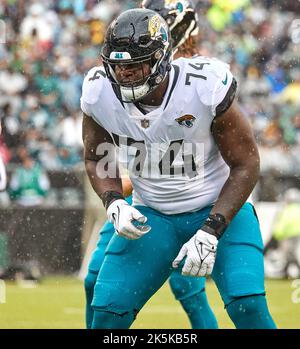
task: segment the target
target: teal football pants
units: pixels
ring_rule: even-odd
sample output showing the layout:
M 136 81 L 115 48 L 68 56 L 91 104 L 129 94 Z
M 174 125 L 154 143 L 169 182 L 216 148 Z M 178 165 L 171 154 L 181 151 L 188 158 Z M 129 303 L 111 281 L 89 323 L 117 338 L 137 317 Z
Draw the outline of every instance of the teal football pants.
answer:
M 191 324 L 192 328 L 203 329 L 214 329 L 218 327 L 216 319 L 208 303 L 205 291 L 205 278 L 195 278 L 181 275 L 181 270 L 178 269 L 173 271 L 169 280 L 171 289 L 175 297 L 181 304 L 187 314 Z M 91 305 L 94 294 L 94 286 L 105 255 L 105 251 L 108 244 L 114 233 L 114 228 L 112 224 L 108 222 L 106 222 L 101 229 L 100 236 L 97 246 L 93 253 L 89 264 L 88 273 L 85 279 L 86 307 L 86 324 L 87 328 L 91 328 L 94 312 Z
M 93 328 L 128 328 L 134 319 L 134 314 L 138 312 L 153 294 L 160 288 L 170 275 L 172 271 L 172 262 L 178 253 L 183 244 L 190 239 L 205 221 L 212 207 L 205 208 L 196 212 L 173 215 L 165 215 L 148 207 L 138 206 L 137 209 L 148 218 L 148 224 L 152 227 L 151 231 L 138 240 L 127 240 L 115 234 L 111 239 L 107 247 L 103 264 L 97 277 L 92 304 L 97 313 L 96 319 L 94 316 Z M 218 288 L 225 305 L 235 302 L 242 297 L 258 295 L 264 296 L 263 246 L 258 222 L 252 204 L 246 203 L 235 217 L 220 240 L 218 245 L 216 261 L 212 276 Z M 269 324 L 262 322 L 259 327 L 271 328 Z M 241 312 L 240 317 L 247 316 L 248 312 Z M 268 311 L 266 306 L 263 311 Z M 255 309 L 260 312 L 263 310 Z

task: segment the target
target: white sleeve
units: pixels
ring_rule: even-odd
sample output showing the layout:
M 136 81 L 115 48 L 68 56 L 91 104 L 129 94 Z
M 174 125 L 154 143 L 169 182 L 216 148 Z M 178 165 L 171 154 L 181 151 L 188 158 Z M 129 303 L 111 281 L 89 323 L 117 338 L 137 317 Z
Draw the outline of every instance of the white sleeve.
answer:
M 101 93 L 103 86 L 103 79 L 105 76 L 104 67 L 93 67 L 88 73 L 84 79 L 82 87 L 82 95 L 80 101 L 81 109 L 85 114 L 89 116 L 94 117 L 92 109 L 93 105 L 97 102 Z
M 80 99 L 80 101 L 81 109 L 83 113 L 91 117 L 92 117 L 92 113 L 90 109 L 90 107 L 84 100 L 82 96 Z
M 5 167 L 3 162 L 1 158 L 0 159 L 0 191 L 1 191 L 5 190 L 7 183 L 7 179 Z
M 226 103 L 231 104 L 234 98 L 236 90 L 236 82 L 229 68 L 229 65 L 216 59 L 212 59 L 210 64 L 206 67 L 205 71 L 205 75 L 207 79 L 205 89 L 202 84 L 198 89 L 198 94 L 203 104 L 210 108 L 212 119 L 217 115 L 217 107 L 221 105 L 224 101 L 226 96 Z

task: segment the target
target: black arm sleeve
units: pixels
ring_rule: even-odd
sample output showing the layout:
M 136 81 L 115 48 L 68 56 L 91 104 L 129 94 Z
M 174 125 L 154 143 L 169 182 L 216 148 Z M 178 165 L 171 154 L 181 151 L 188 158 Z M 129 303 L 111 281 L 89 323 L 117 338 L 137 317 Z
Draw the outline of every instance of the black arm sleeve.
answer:
M 236 94 L 237 88 L 237 82 L 235 78 L 233 78 L 230 88 L 228 90 L 226 95 L 223 100 L 216 108 L 216 117 L 220 116 L 221 115 L 227 111 L 229 109 L 233 102 Z

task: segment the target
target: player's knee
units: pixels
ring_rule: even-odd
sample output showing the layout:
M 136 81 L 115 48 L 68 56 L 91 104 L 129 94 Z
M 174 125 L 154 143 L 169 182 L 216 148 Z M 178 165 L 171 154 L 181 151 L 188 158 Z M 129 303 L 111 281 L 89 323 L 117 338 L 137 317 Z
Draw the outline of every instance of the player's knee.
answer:
M 135 319 L 137 312 L 134 308 L 134 306 L 127 297 L 122 297 L 121 294 L 116 291 L 116 288 L 109 288 L 104 285 L 99 286 L 99 284 L 96 284 L 93 297 L 92 306 L 94 313 L 92 325 L 92 329 L 128 329 L 132 323 Z
M 118 312 L 114 312 L 98 309 L 94 309 L 94 315 L 91 329 L 128 329 L 134 320 L 134 316 L 133 312 L 127 312 L 122 314 Z
M 126 288 L 123 284 L 113 283 L 108 283 L 104 282 L 97 282 L 94 289 L 94 294 L 92 302 L 92 308 L 97 311 L 101 311 L 118 315 L 119 316 L 124 316 L 124 314 L 131 313 L 135 316 L 136 312 L 135 309 L 139 308 L 138 306 L 140 298 L 138 293 L 133 292 L 130 293 L 128 292 L 123 293 Z
M 169 284 L 174 295 L 177 300 L 179 300 L 186 296 L 187 290 L 187 286 L 186 282 L 183 282 L 176 277 L 170 277 L 169 282 Z
M 248 297 L 244 297 L 239 299 L 234 300 L 228 307 L 229 310 L 233 308 L 232 306 L 236 307 L 235 308 L 235 309 L 236 310 L 231 313 L 235 316 L 246 316 L 250 317 L 260 312 L 260 310 L 256 301 L 256 295 L 254 299 L 253 295 Z
M 244 329 L 259 329 L 275 328 L 275 325 L 269 312 L 267 305 L 266 299 L 264 295 L 252 295 L 248 296 L 235 299 L 226 307 L 228 313 L 231 319 L 234 323 L 237 328 Z
M 174 295 L 177 300 L 182 300 L 204 291 L 204 285 L 201 283 L 199 278 L 195 278 L 191 277 L 183 276 L 179 274 L 172 273 L 172 274 L 169 279 L 169 284 Z
M 264 283 L 264 279 L 263 270 L 249 270 L 248 266 L 244 267 L 240 266 L 239 270 L 229 271 L 227 275 L 228 281 L 226 285 L 226 294 L 229 298 L 229 300 L 236 299 L 243 297 L 250 296 L 248 295 L 264 294 L 265 292 Z

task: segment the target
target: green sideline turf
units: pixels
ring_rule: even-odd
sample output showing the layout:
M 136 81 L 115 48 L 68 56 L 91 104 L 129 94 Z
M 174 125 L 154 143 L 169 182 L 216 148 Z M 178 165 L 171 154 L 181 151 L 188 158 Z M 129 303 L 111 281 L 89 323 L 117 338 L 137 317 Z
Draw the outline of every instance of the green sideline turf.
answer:
M 11 328 L 34 329 L 40 328 L 57 329 L 64 328 L 68 329 L 75 328 L 84 328 L 84 293 L 82 282 L 74 278 L 57 277 L 43 280 L 40 284 L 36 285 L 28 283 L 22 284 L 6 283 L 6 303 L 0 305 L 0 329 Z M 151 300 L 147 303 L 134 324 L 132 328 L 190 328 L 187 317 L 178 303 L 174 299 L 166 283 Z M 294 282 L 287 280 L 266 280 L 266 286 L 269 306 L 272 314 L 279 328 L 300 328 L 300 282 Z M 218 320 L 220 328 L 234 328 L 224 309 L 216 288 L 213 282 L 209 281 L 207 285 L 207 292 L 209 300 Z

